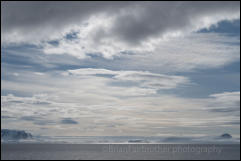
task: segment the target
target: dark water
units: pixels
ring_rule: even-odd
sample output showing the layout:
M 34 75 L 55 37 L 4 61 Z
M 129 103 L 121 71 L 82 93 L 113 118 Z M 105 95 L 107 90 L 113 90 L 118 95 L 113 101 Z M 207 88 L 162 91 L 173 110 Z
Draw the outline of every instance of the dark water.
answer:
M 94 160 L 98 159 L 115 160 L 124 160 L 129 159 L 146 160 L 150 159 L 165 160 L 204 160 L 240 160 L 240 144 L 219 145 L 211 144 L 1 144 L 1 160 L 48 160 L 80 160 L 85 159 Z

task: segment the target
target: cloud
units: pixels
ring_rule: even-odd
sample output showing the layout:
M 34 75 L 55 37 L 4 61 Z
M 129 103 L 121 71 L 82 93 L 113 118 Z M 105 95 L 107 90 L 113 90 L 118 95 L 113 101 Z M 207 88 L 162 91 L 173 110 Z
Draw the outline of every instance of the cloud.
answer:
M 34 95 L 34 99 L 26 98 L 25 103 L 29 103 L 41 106 L 47 105 L 51 105 L 51 103 L 46 96 L 40 94 L 43 93 L 63 93 L 69 101 L 77 99 L 77 97 L 71 97 L 72 93 L 66 96 L 66 92 L 75 93 L 83 98 L 93 97 L 92 101 L 88 99 L 91 102 L 104 102 L 108 100 L 119 99 L 119 97 L 134 97 L 143 96 L 154 95 L 158 94 L 158 90 L 169 90 L 177 88 L 182 88 L 188 86 L 192 84 L 188 77 L 174 75 L 168 74 L 162 74 L 154 73 L 147 71 L 116 70 L 91 68 L 79 68 L 81 69 L 69 70 L 64 72 L 60 71 L 56 71 L 50 72 L 40 76 L 35 74 L 35 71 L 21 71 L 21 77 L 13 78 L 10 80 L 2 80 L 2 89 L 5 91 L 13 91 L 15 94 L 20 95 L 30 96 Z M 80 86 L 80 84 L 84 84 L 85 86 Z M 6 72 L 6 78 L 8 75 Z M 12 97 L 8 97 L 9 100 Z
M 11 43 L 19 42 L 24 43 L 28 43 L 31 41 L 35 43 L 44 40 L 49 40 L 54 39 L 65 33 L 70 31 L 74 25 L 78 25 L 82 22 L 87 18 L 91 16 L 104 11 L 111 12 L 115 12 L 119 9 L 129 4 L 129 2 L 125 3 L 121 2 L 114 3 L 102 2 L 104 3 L 94 2 L 67 2 L 69 3 L 61 2 L 24 2 L 20 3 L 16 2 L 4 2 L 1 6 L 2 19 L 1 24 L 3 35 L 2 40 L 7 41 Z M 15 36 L 19 36 L 14 39 L 11 39 Z M 38 32 L 38 37 L 34 36 Z
M 91 57 L 94 55 L 106 58 L 110 61 L 117 61 L 114 63 L 124 63 L 130 68 L 140 67 L 147 68 L 154 67 L 166 72 L 175 71 L 188 71 L 197 69 L 214 68 L 220 67 L 239 60 L 240 56 L 240 46 L 238 45 L 240 42 L 240 37 L 233 37 L 226 35 L 219 34 L 201 33 L 195 34 L 193 33 L 188 35 L 165 39 L 155 38 L 145 41 L 142 45 L 136 46 L 129 46 L 111 39 L 106 39 L 105 41 L 97 43 L 93 42 L 90 35 L 87 34 L 85 39 L 79 38 L 73 41 L 63 39 L 60 41 L 58 46 L 46 44 L 42 47 L 45 54 L 66 54 L 71 55 L 79 59 L 95 59 Z M 80 36 L 84 34 L 80 32 Z
M 34 44 L 37 51 L 40 55 L 44 53 L 48 55 L 53 55 L 57 59 L 56 55 L 61 56 L 69 55 L 81 60 L 90 61 L 98 56 L 107 59 L 111 64 L 110 60 L 115 61 L 113 65 L 125 63 L 126 68 L 152 68 L 162 70 L 162 72 L 191 71 L 197 69 L 215 68 L 223 66 L 239 60 L 240 56 L 240 38 L 221 34 L 194 33 L 201 29 L 210 27 L 223 20 L 231 21 L 235 19 L 239 19 L 240 11 L 239 2 L 104 2 L 100 3 L 86 2 L 70 2 L 67 6 L 61 4 L 64 2 L 22 2 L 20 6 L 17 2 L 4 2 L 2 6 L 2 22 L 7 22 L 2 24 L 2 46 L 15 46 L 19 44 Z M 55 68 L 56 64 L 47 64 Z M 35 33 L 39 33 L 37 37 Z M 46 63 L 45 59 L 42 63 Z
M 19 118 L 16 120 L 27 121 L 33 123 L 36 127 L 36 125 L 41 126 L 52 125 L 56 125 L 56 124 L 55 120 L 51 120 L 43 117 L 37 116 L 24 116 Z
M 188 78 L 181 76 L 173 76 L 169 75 L 152 73 L 147 71 L 115 71 L 104 69 L 83 68 L 82 69 L 70 70 L 67 72 L 70 74 L 78 76 L 100 76 L 104 77 L 108 76 L 113 79 L 110 81 L 129 82 L 133 82 L 133 85 L 136 86 L 143 88 L 148 88 L 157 90 L 162 89 L 170 89 L 178 87 L 180 85 L 186 85 L 190 83 L 190 81 Z M 65 74 L 67 73 L 62 73 Z
M 19 73 L 13 73 L 13 75 L 17 77 L 18 75 L 19 77 Z
M 212 112 L 218 112 L 222 113 L 223 111 L 223 113 L 234 112 L 240 111 L 240 109 L 236 108 L 229 108 L 225 107 L 227 108 L 218 108 L 214 109 L 216 108 L 209 110 Z
M 45 95 L 40 94 L 36 94 L 32 97 L 25 97 L 21 98 L 21 97 L 19 98 L 14 96 L 13 94 L 9 94 L 8 97 L 6 97 L 2 98 L 2 101 L 5 102 L 15 103 L 22 104 L 29 104 L 42 105 L 46 105 L 51 104 L 47 99 Z
M 33 121 L 37 119 L 36 117 L 32 116 L 25 116 L 21 117 L 21 120 L 28 121 Z
M 61 122 L 63 124 L 78 124 L 78 122 L 70 118 L 64 118 L 66 119 L 62 119 Z
M 234 19 L 239 18 L 240 10 L 239 3 L 230 3 L 210 2 L 212 3 L 204 2 L 155 2 L 151 3 L 140 3 L 137 7 L 133 7 L 131 11 L 127 9 L 123 11 L 119 17 L 115 19 L 113 32 L 126 41 L 132 44 L 137 44 L 136 43 L 151 37 L 159 37 L 164 36 L 170 33 L 186 32 L 190 32 L 199 30 L 203 28 L 208 28 L 212 25 L 222 20 L 230 20 Z
M 240 100 L 240 92 L 226 92 L 222 93 L 214 94 L 210 95 L 210 97 L 213 97 L 218 101 L 231 102 Z
M 60 131 L 66 135 L 77 135 L 81 133 L 83 135 L 108 135 L 110 132 L 114 135 L 152 135 L 180 133 L 205 134 L 216 135 L 223 132 L 223 126 L 227 130 L 231 130 L 236 128 L 238 124 L 240 116 L 236 116 L 237 111 L 229 112 L 210 112 L 210 110 L 216 109 L 229 108 L 227 105 L 235 104 L 238 98 L 229 99 L 222 99 L 222 103 L 214 97 L 196 99 L 192 98 L 183 98 L 172 95 L 163 94 L 154 96 L 148 96 L 128 97 L 124 99 L 115 99 L 109 96 L 114 94 L 109 92 L 114 89 L 108 87 L 107 85 L 99 87 L 91 83 L 90 85 L 86 84 L 84 86 L 88 86 L 87 90 L 82 93 L 72 79 L 71 86 L 63 92 L 61 89 L 53 93 L 45 94 L 29 97 L 22 97 L 13 95 L 1 96 L 1 111 L 4 116 L 17 116 L 13 122 L 11 119 L 3 119 L 4 123 L 4 127 L 10 126 L 14 128 L 21 126 L 25 129 L 30 129 L 36 133 L 43 133 L 51 135 L 58 135 Z M 39 101 L 47 101 L 52 103 L 43 106 L 39 106 L 34 101 L 37 97 Z M 227 97 L 235 96 L 238 92 L 223 92 L 225 93 L 212 94 L 218 96 L 223 95 L 226 93 Z M 124 95 L 128 94 L 128 91 L 117 89 Z M 99 98 L 92 94 L 93 92 L 101 97 L 101 101 L 95 100 Z M 41 131 L 40 128 L 45 128 L 45 131 Z M 104 88 L 105 93 L 101 93 Z M 68 127 L 64 127 L 67 123 Z M 78 127 L 74 126 L 78 123 Z M 233 131 L 232 134 L 238 132 Z M 124 87 L 127 89 L 130 87 Z
M 104 59 L 101 54 L 97 55 L 93 54 L 85 55 L 84 51 L 72 51 L 78 47 L 84 44 L 82 42 L 74 44 L 68 48 L 63 48 L 63 52 L 61 46 L 53 48 L 61 48 L 59 53 L 67 53 L 59 55 L 49 54 L 42 54 L 40 49 L 28 48 L 16 48 L 12 49 L 4 48 L 2 61 L 4 77 L 2 78 L 10 78 L 9 73 L 19 73 L 19 78 L 23 70 L 26 71 L 28 70 L 42 73 L 53 70 L 61 70 L 76 69 L 84 67 L 89 68 L 104 68 L 118 70 L 134 70 L 149 71 L 157 73 L 164 73 L 172 74 L 178 72 L 191 72 L 201 69 L 207 69 L 223 67 L 235 62 L 239 62 L 240 58 L 240 38 L 226 35 L 210 33 L 199 33 L 197 34 L 192 34 L 188 36 L 173 38 L 166 41 L 154 41 L 152 47 L 147 45 L 138 49 L 128 50 L 128 48 L 123 48 L 114 52 L 113 53 L 112 58 Z M 36 76 L 40 75 L 37 79 L 48 78 L 43 75 L 35 74 Z M 94 47 L 90 46 L 91 49 L 98 51 L 96 44 Z M 80 56 L 84 56 L 86 58 L 76 59 Z M 118 44 L 117 42 L 112 44 Z M 116 53 L 120 54 L 115 55 Z
M 1 115 L 1 119 L 3 120 L 4 119 L 14 119 L 16 117 L 8 116 L 3 115 L 5 116 Z
M 240 113 L 240 92 L 226 92 L 222 93 L 214 94 L 210 95 L 210 97 L 214 98 L 213 102 L 210 106 L 212 107 L 210 111 L 215 112 L 225 113 L 236 112 Z
M 102 15 L 106 17 L 103 22 L 104 23 L 110 18 L 111 22 L 110 25 L 100 27 L 95 29 L 95 38 L 100 40 L 106 37 L 110 36 L 132 44 L 135 44 L 151 37 L 162 36 L 171 33 L 196 31 L 202 28 L 207 28 L 214 24 L 216 24 L 222 20 L 232 20 L 240 17 L 240 2 L 138 2 L 103 2 L 99 3 L 93 2 L 68 2 L 68 4 L 61 2 L 4 2 L 1 7 L 2 11 L 2 18 L 3 42 L 35 42 L 43 40 L 48 40 L 55 39 L 62 35 L 74 30 L 75 26 L 79 26 L 88 19 L 98 15 Z M 38 37 L 32 36 L 38 33 Z

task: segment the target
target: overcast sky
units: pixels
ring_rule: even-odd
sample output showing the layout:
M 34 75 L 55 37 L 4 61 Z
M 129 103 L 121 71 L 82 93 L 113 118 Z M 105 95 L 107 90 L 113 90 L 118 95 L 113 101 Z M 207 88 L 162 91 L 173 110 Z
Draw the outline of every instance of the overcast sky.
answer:
M 218 136 L 224 133 L 229 133 L 236 138 L 240 139 L 240 2 L 224 2 L 219 2 L 1 2 L 1 50 L 1 84 L 1 124 L 2 128 L 27 130 L 35 134 L 55 136 L 59 135 L 72 136 L 167 136 Z

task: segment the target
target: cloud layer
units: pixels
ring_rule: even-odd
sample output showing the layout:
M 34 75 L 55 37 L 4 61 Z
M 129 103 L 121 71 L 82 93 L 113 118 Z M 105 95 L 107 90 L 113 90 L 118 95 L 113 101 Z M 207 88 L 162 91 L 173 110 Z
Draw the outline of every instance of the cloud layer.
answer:
M 84 21 L 92 18 L 95 21 L 90 23 L 98 23 L 99 15 L 104 16 L 101 27 L 96 29 L 94 33 L 93 32 L 95 38 L 100 41 L 110 36 L 117 39 L 121 39 L 128 43 L 135 44 L 156 36 L 161 37 L 167 34 L 196 31 L 203 28 L 207 28 L 216 23 L 222 20 L 232 20 L 240 17 L 240 2 L 157 2 L 106 2 L 102 3 L 90 2 L 70 2 L 67 4 L 64 2 L 25 2 L 21 3 L 15 2 L 3 2 L 1 7 L 2 11 L 2 20 L 3 38 L 4 42 L 27 42 L 36 42 L 56 38 L 61 35 L 74 29 L 73 26 L 85 25 Z M 34 33 L 38 33 L 38 36 L 36 37 Z
M 208 28 L 223 20 L 230 21 L 239 19 L 240 15 L 240 2 L 139 2 L 106 2 L 102 3 L 84 2 L 71 2 L 66 5 L 64 2 L 24 2 L 19 5 L 18 2 L 4 2 L 2 6 L 2 34 L 1 38 L 4 46 L 21 44 L 36 45 L 37 49 L 46 54 L 63 55 L 70 55 L 80 59 L 91 59 L 94 57 L 101 57 L 114 60 L 124 59 L 125 64 L 129 64 L 134 68 L 137 66 L 144 66 L 146 69 L 153 65 L 157 68 L 163 69 L 163 71 L 190 71 L 195 69 L 214 68 L 223 66 L 236 61 L 240 58 L 240 45 L 240 38 L 227 35 L 217 34 L 193 33 L 205 28 Z
M 146 71 L 147 72 L 139 71 L 114 71 L 103 69 L 98 69 L 86 68 L 88 69 L 81 68 L 83 69 L 69 70 L 67 74 L 70 74 L 80 76 L 94 76 L 111 77 L 113 82 L 120 82 L 132 83 L 132 85 L 138 86 L 144 88 L 148 88 L 157 90 L 162 89 L 170 89 L 175 88 L 180 85 L 186 85 L 190 83 L 189 79 L 185 77 L 181 76 L 172 76 L 168 75 L 151 73 Z M 62 73 L 65 74 L 67 73 Z
M 207 135 L 205 130 L 209 129 L 208 134 L 214 136 L 223 132 L 224 126 L 226 131 L 231 132 L 236 139 L 239 125 L 240 127 L 240 115 L 233 115 L 240 113 L 240 106 L 235 102 L 240 102 L 239 97 L 232 101 L 224 100 L 218 101 L 212 97 L 200 99 L 186 99 L 180 98 L 170 95 L 164 95 L 156 97 L 137 97 L 125 99 L 112 99 L 108 102 L 100 104 L 95 101 L 91 103 L 88 101 L 94 98 L 90 95 L 80 96 L 76 93 L 72 94 L 77 99 L 70 102 L 62 97 L 57 99 L 53 96 L 64 94 L 59 93 L 49 94 L 37 100 L 42 102 L 48 100 L 49 104 L 41 105 L 34 102 L 37 96 L 29 97 L 18 97 L 13 95 L 1 96 L 3 116 L 2 121 L 3 128 L 8 127 L 16 128 L 20 126 L 24 129 L 28 129 L 37 133 L 44 133 L 46 129 L 49 135 L 58 135 L 59 131 L 65 131 L 64 135 L 108 135 L 131 135 L 146 136 L 173 135 L 182 133 L 188 136 L 197 134 L 202 135 Z M 238 110 L 232 111 L 217 111 L 224 109 L 223 106 L 230 104 Z M 231 107 L 225 106 L 227 110 Z M 233 92 L 232 94 L 236 94 L 239 92 Z M 65 93 L 66 96 L 71 93 Z M 80 98 L 85 96 L 85 99 Z M 183 129 L 187 130 L 184 133 Z
M 187 135 L 207 135 L 206 130 L 209 129 L 208 134 L 214 136 L 223 132 L 224 126 L 226 131 L 231 133 L 236 137 L 237 131 L 240 124 L 240 92 L 228 92 L 212 94 L 206 98 L 185 98 L 179 97 L 174 94 L 159 94 L 157 90 L 170 90 L 178 88 L 186 88 L 181 85 L 186 85 L 191 86 L 192 84 L 188 78 L 181 76 L 173 76 L 140 71 L 115 71 L 104 69 L 95 69 L 88 68 L 82 69 L 70 70 L 63 73 L 48 73 L 41 75 L 42 79 L 41 84 L 39 81 L 40 76 L 33 73 L 22 73 L 18 81 L 12 82 L 6 81 L 2 81 L 3 90 L 27 92 L 29 96 L 19 96 L 9 94 L 1 97 L 1 112 L 3 113 L 2 122 L 2 126 L 16 128 L 20 126 L 36 133 L 52 135 L 57 135 L 64 130 L 66 135 L 130 135 L 139 135 L 143 136 L 160 135 L 172 135 L 181 133 Z M 26 84 L 27 79 L 31 76 L 31 82 Z M 47 84 L 42 80 L 48 80 Z

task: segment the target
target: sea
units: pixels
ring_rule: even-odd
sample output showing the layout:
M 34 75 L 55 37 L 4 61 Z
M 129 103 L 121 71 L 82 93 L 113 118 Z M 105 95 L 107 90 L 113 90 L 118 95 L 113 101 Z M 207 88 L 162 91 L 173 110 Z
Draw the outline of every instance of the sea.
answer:
M 87 136 L 75 137 L 57 136 L 59 137 L 40 136 L 42 137 L 37 137 L 27 140 L 15 140 L 1 141 L 1 160 L 240 160 L 240 143 L 239 139 L 222 139 L 218 138 L 214 139 L 202 138 L 174 137 L 146 137 L 124 136 L 119 137 L 115 136 L 107 136 L 93 137 Z
M 28 143 L 10 144 L 3 143 L 1 146 L 1 160 L 240 160 L 240 144 L 49 144 L 45 143 L 41 144 Z

